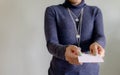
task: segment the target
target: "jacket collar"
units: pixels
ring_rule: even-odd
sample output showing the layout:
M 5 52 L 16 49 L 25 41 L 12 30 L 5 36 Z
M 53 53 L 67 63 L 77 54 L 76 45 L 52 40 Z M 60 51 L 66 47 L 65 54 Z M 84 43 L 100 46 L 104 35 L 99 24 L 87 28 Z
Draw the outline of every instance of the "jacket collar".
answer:
M 79 9 L 85 6 L 86 5 L 84 0 L 82 0 L 82 1 L 79 5 L 75 5 L 77 6 L 71 4 L 68 0 L 64 0 L 66 1 L 62 4 L 67 8 L 70 8 Z

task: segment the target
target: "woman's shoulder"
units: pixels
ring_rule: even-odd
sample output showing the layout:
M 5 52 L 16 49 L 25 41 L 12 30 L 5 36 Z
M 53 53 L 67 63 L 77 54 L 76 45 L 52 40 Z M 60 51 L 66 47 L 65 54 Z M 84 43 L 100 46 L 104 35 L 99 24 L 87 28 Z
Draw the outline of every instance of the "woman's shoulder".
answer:
M 63 5 L 61 4 L 57 4 L 59 5 L 52 5 L 45 8 L 48 9 L 54 9 L 52 10 L 58 9 L 62 9 L 63 7 Z
M 98 6 L 86 5 L 86 9 L 91 10 L 97 11 L 101 11 L 101 10 Z
M 62 13 L 67 9 L 61 4 L 57 4 L 59 5 L 53 5 L 46 7 L 46 11 L 49 12 L 51 12 L 55 14 L 58 13 Z

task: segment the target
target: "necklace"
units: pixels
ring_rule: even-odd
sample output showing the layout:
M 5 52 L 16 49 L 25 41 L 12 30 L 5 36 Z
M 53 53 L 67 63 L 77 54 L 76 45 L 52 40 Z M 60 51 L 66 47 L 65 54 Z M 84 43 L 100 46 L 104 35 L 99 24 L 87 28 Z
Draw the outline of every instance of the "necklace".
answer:
M 83 16 L 84 8 L 81 9 L 80 14 L 81 14 L 80 19 L 76 18 L 74 21 L 74 18 L 73 18 L 71 10 L 68 8 L 68 11 L 71 18 L 74 24 L 75 32 L 76 36 L 75 36 L 77 40 L 77 44 L 78 42 L 77 46 L 80 47 L 80 42 L 81 34 L 82 22 Z M 78 23 L 78 27 L 75 26 L 77 26 L 76 23 L 76 22 L 80 22 Z M 78 17 L 76 15 L 74 14 L 76 17 Z
M 78 16 L 78 18 L 69 8 L 70 13 L 75 17 L 75 22 L 79 22 L 79 17 L 81 14 L 80 12 Z

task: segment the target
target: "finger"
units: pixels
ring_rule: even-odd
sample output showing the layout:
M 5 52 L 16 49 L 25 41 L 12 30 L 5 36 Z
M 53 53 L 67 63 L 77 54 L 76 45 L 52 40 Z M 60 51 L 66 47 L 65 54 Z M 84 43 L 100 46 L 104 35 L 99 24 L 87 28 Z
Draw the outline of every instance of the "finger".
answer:
M 105 52 L 104 47 L 103 49 L 100 45 L 98 49 L 98 54 L 102 57 L 106 56 L 105 55 Z
M 75 64 L 75 63 L 72 57 L 68 57 L 67 60 L 70 64 Z
M 98 50 L 94 49 L 91 49 L 90 52 L 90 54 L 95 55 L 99 54 L 98 53 Z
M 98 50 L 96 49 L 95 48 L 94 53 L 95 56 L 98 55 Z
M 97 55 L 98 54 L 97 45 L 93 44 L 90 48 L 90 53 L 93 55 Z
M 95 45 L 94 48 L 94 55 L 98 55 L 98 45 Z
M 68 61 L 70 64 L 74 64 L 72 59 L 68 59 L 70 60 Z
M 90 49 L 90 54 L 94 55 L 93 54 L 93 49 Z
M 81 48 L 79 46 L 78 49 L 77 55 L 80 56 L 82 55 Z
M 71 64 L 78 65 L 82 65 L 82 62 L 79 62 L 78 58 L 79 57 L 75 55 L 70 57 L 69 56 L 68 62 Z
M 82 55 L 81 48 L 79 47 L 77 47 L 76 54 L 77 56 L 81 56 Z
M 77 56 L 80 56 L 82 54 L 81 50 L 78 49 L 79 50 L 77 50 L 73 53 Z
M 106 56 L 105 55 L 105 50 L 101 50 L 99 55 L 102 57 Z
M 90 47 L 90 54 L 94 55 L 94 48 L 95 50 L 93 43 Z
M 78 56 L 80 55 L 80 48 L 79 48 L 76 46 L 72 46 L 72 53 L 73 53 Z
M 70 64 L 75 64 L 75 63 L 72 57 L 70 57 L 69 56 L 68 61 Z
M 78 56 L 76 59 L 76 65 L 82 65 L 83 63 L 78 60 Z
M 79 59 L 77 58 L 73 58 L 71 63 L 75 65 L 78 65 L 83 64 L 77 60 Z
M 78 47 L 74 45 L 71 45 L 71 48 L 74 50 L 76 50 Z
M 73 54 L 74 53 L 75 53 L 77 49 L 77 47 L 73 45 L 72 44 L 70 48 Z

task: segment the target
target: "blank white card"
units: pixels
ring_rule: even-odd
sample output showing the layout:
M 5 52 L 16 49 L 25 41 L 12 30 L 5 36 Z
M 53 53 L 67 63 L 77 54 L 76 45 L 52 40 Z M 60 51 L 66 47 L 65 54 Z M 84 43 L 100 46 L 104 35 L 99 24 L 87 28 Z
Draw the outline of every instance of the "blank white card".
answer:
M 96 56 L 94 56 L 90 54 L 83 54 L 85 53 L 81 54 L 81 56 L 78 56 L 79 62 L 88 63 L 95 63 L 104 62 L 103 58 L 98 55 Z

